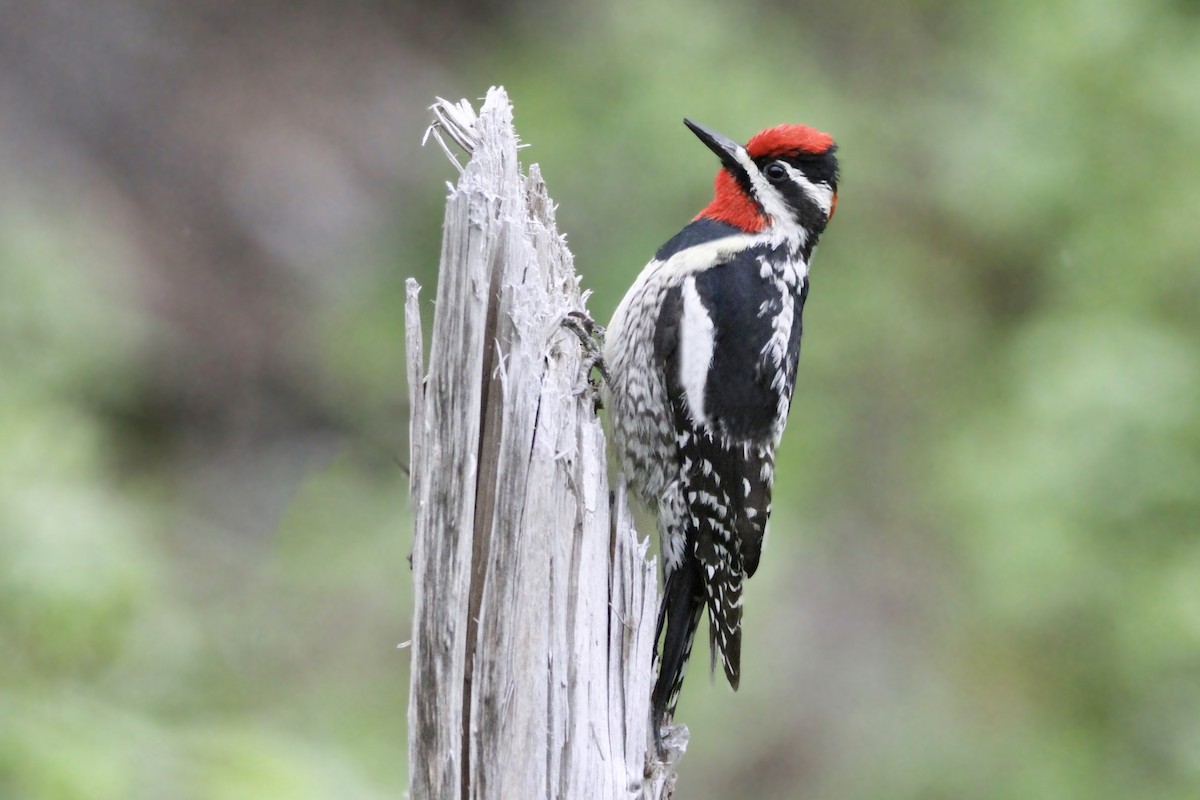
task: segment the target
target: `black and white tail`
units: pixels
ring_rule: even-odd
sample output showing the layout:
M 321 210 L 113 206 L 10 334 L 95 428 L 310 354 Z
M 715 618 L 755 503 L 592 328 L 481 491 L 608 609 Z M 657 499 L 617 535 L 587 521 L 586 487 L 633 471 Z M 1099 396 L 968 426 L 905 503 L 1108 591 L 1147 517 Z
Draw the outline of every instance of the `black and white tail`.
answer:
M 656 743 L 661 747 L 661 730 L 674 714 L 690 657 L 695 635 L 705 604 L 705 588 L 699 562 L 687 557 L 668 579 L 660 612 L 656 639 L 661 635 L 664 622 L 666 627 L 656 684 L 652 693 L 652 720 Z

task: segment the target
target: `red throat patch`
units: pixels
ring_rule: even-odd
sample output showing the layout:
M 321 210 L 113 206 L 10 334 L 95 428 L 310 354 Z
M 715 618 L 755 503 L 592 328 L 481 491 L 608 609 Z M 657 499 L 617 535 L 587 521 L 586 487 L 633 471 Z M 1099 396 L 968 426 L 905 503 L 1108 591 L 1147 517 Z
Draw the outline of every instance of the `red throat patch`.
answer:
M 753 159 L 765 156 L 783 156 L 794 155 L 802 152 L 818 155 L 826 152 L 834 146 L 834 140 L 830 135 L 807 126 L 795 124 L 785 124 L 764 130 L 752 137 L 745 147 Z
M 720 169 L 714 184 L 714 199 L 697 215 L 696 219 L 707 218 L 727 223 L 748 232 L 755 233 L 762 231 L 767 226 L 767 219 L 757 204 L 745 194 L 732 175 L 725 169 Z

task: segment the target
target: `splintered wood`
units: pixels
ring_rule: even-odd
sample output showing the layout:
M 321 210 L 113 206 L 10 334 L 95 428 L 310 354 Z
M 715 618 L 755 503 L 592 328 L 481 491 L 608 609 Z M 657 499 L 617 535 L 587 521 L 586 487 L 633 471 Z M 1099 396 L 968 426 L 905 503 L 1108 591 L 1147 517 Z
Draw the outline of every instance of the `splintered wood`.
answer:
M 438 103 L 431 133 L 453 160 L 446 137 L 468 151 L 469 159 L 447 200 L 443 244 L 427 369 L 423 362 L 418 285 L 409 280 L 406 316 L 411 413 L 411 488 L 415 520 L 413 563 L 415 600 L 409 716 L 410 796 L 416 800 L 451 798 L 666 798 L 674 788 L 674 763 L 686 746 L 686 734 L 670 748 L 669 764 L 657 760 L 649 729 L 657 591 L 655 568 L 633 526 L 622 482 L 609 492 L 604 437 L 581 374 L 580 341 L 561 325 L 568 312 L 585 310 L 571 256 L 555 226 L 554 208 L 535 164 L 522 175 L 509 100 L 502 89 L 491 89 L 477 118 L 468 103 Z

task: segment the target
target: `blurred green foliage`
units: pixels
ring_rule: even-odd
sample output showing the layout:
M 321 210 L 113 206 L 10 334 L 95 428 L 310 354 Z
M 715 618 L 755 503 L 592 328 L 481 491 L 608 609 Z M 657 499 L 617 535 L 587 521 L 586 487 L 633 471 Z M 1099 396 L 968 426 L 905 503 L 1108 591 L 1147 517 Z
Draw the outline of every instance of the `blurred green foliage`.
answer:
M 647 257 L 705 202 L 716 164 L 679 123 L 685 114 L 738 139 L 781 121 L 805 121 L 835 134 L 844 166 L 838 213 L 815 260 L 797 397 L 782 454 L 768 556 L 748 589 L 744 686 L 737 695 L 694 674 L 680 705 L 693 734 L 678 796 L 781 798 L 1193 798 L 1200 783 L 1200 72 L 1200 10 L 1195 3 L 1116 0 L 1038 4 L 866 3 L 643 4 L 612 0 L 584 5 L 449 6 L 445 40 L 406 40 L 399 21 L 395 56 L 428 71 L 401 130 L 387 122 L 402 174 L 372 201 L 385 222 L 353 242 L 345 259 L 304 265 L 334 284 L 280 333 L 302 376 L 300 397 L 316 396 L 337 443 L 288 428 L 231 457 L 165 422 L 137 426 L 159 354 L 176 346 L 131 270 L 141 236 L 121 214 L 97 213 L 93 196 L 4 190 L 0 238 L 0 798 L 396 797 L 405 785 L 406 638 L 410 605 L 403 476 L 390 459 L 403 448 L 402 282 L 413 274 L 433 293 L 443 181 L 453 174 L 437 152 L 414 150 L 426 102 L 507 86 L 528 160 L 540 162 L 599 319 L 606 318 Z M 316 35 L 303 52 L 330 75 L 363 68 Z M 148 4 L 152 38 L 174 25 L 173 11 Z M 369 266 L 342 278 L 347 261 Z
M 146 475 L 121 465 L 123 452 L 103 403 L 136 383 L 139 325 L 132 308 L 98 301 L 105 293 L 86 267 L 106 233 L 52 217 L 15 220 L 0 227 L 0 481 L 0 746 L 0 798 L 370 798 L 387 796 L 403 783 L 403 661 L 396 655 L 409 603 L 396 577 L 406 570 L 405 523 L 397 517 L 402 487 L 390 465 L 381 476 L 344 456 L 308 477 L 275 530 L 269 554 L 206 521 L 186 519 L 190 511 L 172 491 L 175 474 Z M 337 534 L 356 531 L 349 544 Z

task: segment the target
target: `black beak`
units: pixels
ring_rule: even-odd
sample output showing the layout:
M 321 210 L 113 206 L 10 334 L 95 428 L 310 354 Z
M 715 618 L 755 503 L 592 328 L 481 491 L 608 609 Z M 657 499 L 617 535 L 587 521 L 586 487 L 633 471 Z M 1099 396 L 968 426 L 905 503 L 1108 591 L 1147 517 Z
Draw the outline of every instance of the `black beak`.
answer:
M 740 145 L 724 136 L 685 118 L 684 123 L 704 144 L 718 156 L 724 166 L 736 175 L 743 170 L 736 158 L 736 153 L 740 149 Z

